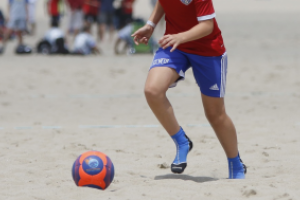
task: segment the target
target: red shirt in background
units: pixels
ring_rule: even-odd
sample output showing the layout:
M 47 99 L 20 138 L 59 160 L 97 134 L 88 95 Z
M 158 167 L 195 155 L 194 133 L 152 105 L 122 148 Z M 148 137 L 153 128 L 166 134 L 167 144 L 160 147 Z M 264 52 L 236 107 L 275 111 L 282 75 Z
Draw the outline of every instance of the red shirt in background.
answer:
M 88 14 L 96 16 L 97 14 L 98 16 L 98 12 L 100 7 L 100 1 L 98 0 L 84 0 L 83 9 L 84 14 Z
M 79 9 L 81 9 L 84 3 L 84 0 L 67 0 L 69 5 L 72 10 Z
M 49 0 L 48 3 L 48 11 L 51 16 L 58 16 L 60 14 L 59 11 L 59 4 L 60 0 Z
M 184 52 L 204 56 L 220 56 L 225 53 L 226 50 L 223 41 L 222 35 L 215 18 L 215 11 L 213 5 L 212 0 L 159 0 L 165 12 L 166 28 L 165 34 L 175 34 L 187 31 L 198 24 L 200 22 L 204 20 L 213 19 L 214 23 L 214 28 L 213 32 L 209 35 L 200 39 L 179 45 L 178 49 Z
M 132 14 L 133 12 L 133 4 L 135 0 L 123 0 L 122 3 L 122 10 L 124 14 Z

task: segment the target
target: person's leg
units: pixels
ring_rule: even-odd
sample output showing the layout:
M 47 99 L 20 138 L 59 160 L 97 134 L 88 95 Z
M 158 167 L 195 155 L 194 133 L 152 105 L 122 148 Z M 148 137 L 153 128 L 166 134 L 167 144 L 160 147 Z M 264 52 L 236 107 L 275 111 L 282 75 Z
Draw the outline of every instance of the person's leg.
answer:
M 104 23 L 100 23 L 102 24 L 99 24 L 99 37 L 100 41 L 103 41 L 104 39 L 105 31 L 106 27 Z
M 31 35 L 35 35 L 36 31 L 36 24 L 37 23 L 33 22 L 29 25 L 31 25 L 30 34 Z
M 106 26 L 105 21 L 106 23 L 107 18 L 106 20 L 106 14 L 105 12 L 101 12 L 100 14 L 99 12 L 98 19 L 99 33 L 99 37 L 100 41 L 103 41 L 104 39 L 105 32 Z
M 176 155 L 174 160 L 171 165 L 171 171 L 174 173 L 182 173 L 185 169 L 187 165 L 187 158 L 188 152 L 193 148 L 193 144 L 190 140 L 186 135 L 184 131 L 179 125 L 175 117 L 173 109 L 166 95 L 166 91 L 168 90 L 169 86 L 178 80 L 179 76 L 177 71 L 171 68 L 167 67 L 155 67 L 150 70 L 146 83 L 145 88 L 145 95 L 148 103 L 153 112 L 157 118 L 173 140 L 176 146 Z
M 35 11 L 35 7 L 36 9 L 35 3 L 30 3 L 28 6 L 28 18 L 30 19 L 28 19 L 30 27 L 29 33 L 31 34 L 29 35 L 35 35 L 36 30 L 36 26 Z
M 179 79 L 184 77 L 185 71 L 189 68 L 190 64 L 185 56 L 178 49 L 170 54 L 170 48 L 164 50 L 160 48 L 155 54 L 145 86 L 145 95 L 148 103 L 153 112 L 157 118 L 173 140 L 176 146 L 176 155 L 174 160 L 171 166 L 171 171 L 174 173 L 182 173 L 185 169 L 187 165 L 187 158 L 188 152 L 193 148 L 193 144 L 186 135 L 183 129 L 179 125 L 175 117 L 173 109 L 166 95 L 166 93 L 169 87 L 174 85 Z
M 3 54 L 5 50 L 6 44 L 8 40 L 13 32 L 13 29 L 6 29 L 8 30 L 4 31 L 4 37 L 3 35 L 2 45 L 0 47 L 0 54 Z
M 17 29 L 16 33 L 18 40 L 18 46 L 23 45 L 23 37 L 22 32 L 24 31 L 18 30 Z
M 206 116 L 211 125 L 215 132 L 228 158 L 229 174 L 229 178 L 235 179 L 238 178 L 240 179 L 245 178 L 244 171 L 244 167 L 239 157 L 238 152 L 238 148 L 236 131 L 234 126 L 231 120 L 227 114 L 226 115 L 224 100 L 226 85 L 227 63 L 227 54 L 225 53 L 224 55 L 217 57 L 206 57 L 194 55 L 189 55 L 193 66 L 193 70 L 195 78 L 201 90 L 202 96 L 202 100 Z
M 107 13 L 107 19 L 108 17 L 107 22 L 107 27 L 109 28 L 109 32 L 110 40 L 111 41 L 113 40 L 114 32 L 115 30 L 113 22 L 114 16 L 114 14 L 112 13 Z
M 166 92 L 171 84 L 175 82 L 179 77 L 178 73 L 173 69 L 166 67 L 156 67 L 151 69 L 148 76 L 145 86 L 145 95 L 148 103 L 153 112 L 162 125 L 171 137 L 172 136 L 177 133 L 180 129 L 180 127 L 175 117 L 173 109 L 167 97 L 166 96 Z
M 112 41 L 113 41 L 113 40 L 115 29 L 113 25 L 110 25 L 109 28 L 109 38 L 110 36 L 109 40 Z
M 19 20 L 17 21 L 16 34 L 18 38 L 18 46 L 24 45 L 23 44 L 23 34 L 26 30 L 27 32 L 27 20 Z
M 13 33 L 13 29 L 10 29 L 10 28 L 6 30 L 4 36 L 2 44 L 3 42 L 3 46 L 5 46 L 8 40 L 12 34 Z
M 216 134 L 227 156 L 228 160 L 229 178 L 232 179 L 245 179 L 246 166 L 241 162 L 238 151 L 238 146 L 236 130 L 232 121 L 225 111 L 224 98 L 220 98 L 205 96 L 207 95 L 202 94 L 202 99 L 206 117 L 210 123 Z
M 238 152 L 237 137 L 235 128 L 233 123 L 227 114 L 225 110 L 224 98 L 220 98 L 210 97 L 203 94 L 202 95 L 202 100 L 205 112 L 206 117 L 210 123 L 216 134 L 228 158 L 234 158 L 238 156 Z

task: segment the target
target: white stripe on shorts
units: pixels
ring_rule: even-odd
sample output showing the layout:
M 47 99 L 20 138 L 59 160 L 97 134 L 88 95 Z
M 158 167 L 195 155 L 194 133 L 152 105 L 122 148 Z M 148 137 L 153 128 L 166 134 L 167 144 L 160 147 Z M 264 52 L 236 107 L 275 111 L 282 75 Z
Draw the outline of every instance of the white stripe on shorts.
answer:
M 226 84 L 227 67 L 228 64 L 227 63 L 227 54 L 226 52 L 222 55 L 221 64 L 221 81 L 220 96 L 221 98 L 225 96 Z

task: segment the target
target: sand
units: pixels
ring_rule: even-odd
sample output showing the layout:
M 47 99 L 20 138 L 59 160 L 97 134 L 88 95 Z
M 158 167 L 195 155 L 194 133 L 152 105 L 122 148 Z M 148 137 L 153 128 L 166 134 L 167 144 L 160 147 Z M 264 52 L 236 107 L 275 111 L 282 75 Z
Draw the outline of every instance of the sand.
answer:
M 43 56 L 34 54 L 29 56 L 17 56 L 12 53 L 15 43 L 10 43 L 5 55 L 0 56 L 0 159 L 1 163 L 0 180 L 0 199 L 7 200 L 107 199 L 120 200 L 151 199 L 155 200 L 192 199 L 235 200 L 249 199 L 278 200 L 299 199 L 300 153 L 300 111 L 299 107 L 300 99 L 300 2 L 293 0 L 283 2 L 278 0 L 261 1 L 231 0 L 214 0 L 219 23 L 223 33 L 229 56 L 229 69 L 226 100 L 227 110 L 234 122 L 238 131 L 239 147 L 242 158 L 248 167 L 248 172 L 245 180 L 228 180 L 227 164 L 225 155 L 215 135 L 204 116 L 199 90 L 190 70 L 187 74 L 187 79 L 168 93 L 179 121 L 193 141 L 195 146 L 188 158 L 188 167 L 183 175 L 172 175 L 169 168 L 160 168 L 161 164 L 171 165 L 175 152 L 175 146 L 147 106 L 143 93 L 143 86 L 153 55 L 114 56 L 110 41 L 101 44 L 105 55 L 84 57 L 60 56 Z M 89 150 L 97 150 L 106 153 L 113 161 L 116 172 L 114 181 L 106 191 L 76 187 L 71 177 L 71 167 L 78 155 Z M 38 15 L 38 37 L 26 37 L 26 42 L 33 46 L 45 31 L 48 21 L 42 10 L 42 1 L 40 1 Z M 147 16 L 151 10 L 147 0 L 138 0 L 136 16 Z M 0 5 L 3 9 L 6 2 L 0 1 Z

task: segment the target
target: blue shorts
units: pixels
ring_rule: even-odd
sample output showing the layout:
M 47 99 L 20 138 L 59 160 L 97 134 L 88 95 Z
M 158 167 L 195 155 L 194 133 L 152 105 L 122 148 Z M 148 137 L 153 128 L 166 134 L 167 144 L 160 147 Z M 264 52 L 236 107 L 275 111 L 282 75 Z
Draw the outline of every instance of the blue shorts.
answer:
M 174 52 L 170 52 L 170 48 L 165 49 L 160 48 L 156 53 L 153 59 L 150 69 L 157 67 L 167 67 L 175 69 L 180 76 L 179 80 L 185 78 L 185 72 L 192 66 L 194 76 L 199 87 L 200 87 L 201 93 L 208 96 L 221 98 L 225 95 L 227 67 L 227 55 L 225 52 L 222 56 L 212 57 L 207 57 L 193 54 L 189 54 L 182 51 L 176 49 Z M 177 82 L 170 86 L 171 87 L 175 87 Z

